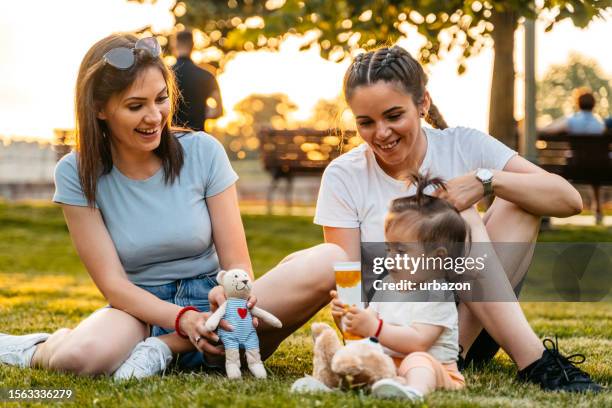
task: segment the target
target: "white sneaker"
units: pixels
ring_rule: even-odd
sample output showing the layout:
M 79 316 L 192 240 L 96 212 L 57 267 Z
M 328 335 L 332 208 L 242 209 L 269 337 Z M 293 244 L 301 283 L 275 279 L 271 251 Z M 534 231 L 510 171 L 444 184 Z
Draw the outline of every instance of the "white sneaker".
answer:
M 120 381 L 132 378 L 140 379 L 155 375 L 164 371 L 169 363 L 172 359 L 172 353 L 169 347 L 162 341 L 155 337 L 150 337 L 136 345 L 134 349 L 126 361 L 117 369 L 113 375 L 114 381 Z
M 303 393 L 326 392 L 332 392 L 333 390 L 320 381 L 311 376 L 307 375 L 299 379 L 294 382 L 291 387 L 291 393 Z
M 0 363 L 26 368 L 30 366 L 33 355 L 36 350 L 36 345 L 47 340 L 50 334 L 46 333 L 38 333 L 26 335 L 15 335 L 1 334 L 0 332 Z
M 392 379 L 383 379 L 373 383 L 371 391 L 371 395 L 380 398 L 405 399 L 415 402 L 423 401 L 423 394 L 419 391 L 412 387 L 404 385 Z

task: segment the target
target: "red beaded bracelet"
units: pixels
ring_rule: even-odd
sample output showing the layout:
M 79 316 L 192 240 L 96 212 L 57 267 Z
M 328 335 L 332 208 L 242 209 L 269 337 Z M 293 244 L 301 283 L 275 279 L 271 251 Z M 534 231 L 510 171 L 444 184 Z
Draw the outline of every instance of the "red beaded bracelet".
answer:
M 378 338 L 382 329 L 383 324 L 383 320 L 381 319 L 377 319 L 379 320 L 378 327 L 374 336 L 374 337 Z
M 184 313 L 190 310 L 198 312 L 200 311 L 195 307 L 193 306 L 186 306 L 181 309 L 178 313 L 175 320 L 175 330 L 178 335 L 183 338 L 188 339 L 189 337 L 183 333 L 180 329 L 179 324 L 180 319 Z

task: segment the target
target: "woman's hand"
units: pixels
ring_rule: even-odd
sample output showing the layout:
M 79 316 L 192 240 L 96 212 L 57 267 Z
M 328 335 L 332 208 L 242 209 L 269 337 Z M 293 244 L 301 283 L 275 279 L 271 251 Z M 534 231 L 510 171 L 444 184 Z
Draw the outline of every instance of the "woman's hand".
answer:
M 225 293 L 223 287 L 219 285 L 211 289 L 208 294 L 208 298 L 210 306 L 211 311 L 214 312 L 218 309 L 220 305 L 224 303 L 226 299 Z
M 344 323 L 346 331 L 362 337 L 369 337 L 375 335 L 378 325 L 378 318 L 376 312 L 369 309 L 363 309 L 355 307 L 351 307 L 346 313 L 344 320 Z
M 222 304 L 226 301 L 225 293 L 223 287 L 219 285 L 210 290 L 208 296 L 210 307 L 212 312 L 215 312 L 219 307 Z M 257 303 L 257 299 L 254 295 L 250 295 L 247 301 L 247 308 L 252 309 L 255 305 Z M 258 317 L 253 316 L 252 319 L 254 328 L 258 328 Z
M 188 336 L 192 344 L 201 352 L 206 352 L 210 354 L 220 355 L 224 354 L 222 346 L 216 346 L 210 343 L 218 343 L 219 339 L 218 335 L 211 331 L 207 330 L 205 326 L 206 320 L 210 317 L 211 313 L 209 312 L 198 312 L 191 310 L 189 310 L 182 315 L 179 321 L 179 327 L 182 333 Z M 233 327 L 229 323 L 224 320 L 221 320 L 219 326 L 226 331 L 233 331 Z
M 430 195 L 446 200 L 451 203 L 458 211 L 462 211 L 474 205 L 484 197 L 484 188 L 481 182 L 476 178 L 474 173 L 469 173 L 462 176 L 451 179 L 446 184 L 446 190 L 440 188 Z

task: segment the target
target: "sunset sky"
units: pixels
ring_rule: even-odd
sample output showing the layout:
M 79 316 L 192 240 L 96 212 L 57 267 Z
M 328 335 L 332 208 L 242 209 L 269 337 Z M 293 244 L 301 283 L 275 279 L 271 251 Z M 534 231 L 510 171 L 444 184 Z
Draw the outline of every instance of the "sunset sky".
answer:
M 0 136 L 27 136 L 50 139 L 54 128 L 71 128 L 73 124 L 73 89 L 79 63 L 86 50 L 97 40 L 114 31 L 130 31 L 151 23 L 157 31 L 167 29 L 173 26 L 173 16 L 168 12 L 171 0 L 159 0 L 156 5 L 131 3 L 120 0 L 38 0 L 8 1 L 0 0 Z M 243 53 L 228 63 L 218 78 L 227 115 L 220 122 L 225 123 L 232 118 L 232 108 L 240 100 L 252 93 L 285 93 L 300 107 L 295 119 L 306 118 L 319 98 L 335 98 L 341 91 L 341 79 L 348 62 L 336 64 L 321 59 L 315 49 L 305 52 L 297 52 L 297 40 L 286 41 L 279 53 L 261 52 Z M 461 77 L 456 75 L 456 59 L 452 53 L 437 64 L 428 67 L 430 78 L 429 89 L 435 102 L 451 125 L 464 125 L 486 130 L 487 124 L 489 89 L 492 66 L 492 50 L 488 49 L 469 61 L 467 73 Z M 564 63 L 573 50 L 597 61 L 608 76 L 612 79 L 612 55 L 609 51 L 609 40 L 612 36 L 612 16 L 606 21 L 595 21 L 585 30 L 576 29 L 569 21 L 558 24 L 552 32 L 543 33 L 544 23 L 537 24 L 537 75 L 541 77 L 550 65 Z M 423 40 L 414 30 L 400 44 L 413 53 L 417 50 Z M 517 32 L 517 69 L 520 77 L 522 69 L 522 32 Z M 521 117 L 522 101 L 518 101 L 517 116 Z

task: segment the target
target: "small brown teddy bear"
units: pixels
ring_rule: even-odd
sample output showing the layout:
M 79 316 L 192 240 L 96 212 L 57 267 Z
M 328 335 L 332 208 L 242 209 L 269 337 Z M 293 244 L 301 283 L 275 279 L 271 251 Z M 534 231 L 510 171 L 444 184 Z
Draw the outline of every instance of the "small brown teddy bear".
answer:
M 349 389 L 360 388 L 369 388 L 372 384 L 381 379 L 392 378 L 404 384 L 404 379 L 396 375 L 396 367 L 392 359 L 384 353 L 379 343 L 368 339 L 350 342 L 346 346 L 342 345 L 334 329 L 325 323 L 313 323 L 311 329 L 314 341 L 313 358 L 313 377 L 307 376 L 296 381 L 292 387 L 292 392 L 330 391 L 335 388 Z

